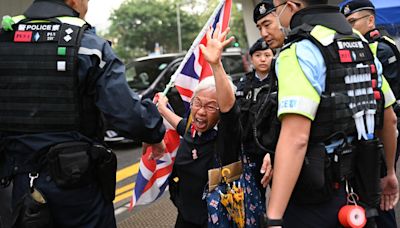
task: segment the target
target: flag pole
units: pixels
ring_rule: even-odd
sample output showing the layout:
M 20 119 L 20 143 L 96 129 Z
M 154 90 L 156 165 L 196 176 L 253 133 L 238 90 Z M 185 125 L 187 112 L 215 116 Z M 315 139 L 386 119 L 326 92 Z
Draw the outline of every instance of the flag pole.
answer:
M 221 0 L 220 2 L 202 29 L 192 44 L 178 68 L 173 75 L 172 75 L 170 80 L 163 92 L 164 96 L 165 96 L 174 85 L 177 75 L 183 68 L 191 56 L 194 51 L 194 50 L 200 43 L 202 39 L 208 30 L 211 24 L 215 18 L 222 6 L 226 1 L 227 0 Z

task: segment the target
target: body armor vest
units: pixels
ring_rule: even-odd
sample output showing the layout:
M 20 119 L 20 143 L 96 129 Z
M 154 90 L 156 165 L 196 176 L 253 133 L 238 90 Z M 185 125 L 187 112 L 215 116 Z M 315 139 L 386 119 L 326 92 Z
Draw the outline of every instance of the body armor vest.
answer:
M 77 25 L 73 23 L 64 23 L 56 17 L 42 21 L 32 21 L 24 19 L 13 25 L 11 31 L 0 30 L 0 131 L 23 133 L 58 132 L 63 131 L 78 131 L 89 137 L 96 135 L 91 128 L 87 130 L 85 126 L 91 126 L 87 122 L 99 123 L 92 108 L 88 108 L 78 85 L 78 52 L 83 34 L 89 25 L 85 23 Z M 76 21 L 78 18 L 70 18 Z
M 378 29 L 374 29 L 366 34 L 365 37 L 372 45 L 375 41 L 377 44 L 375 48 L 377 49 L 377 47 L 378 43 L 384 43 L 388 45 L 391 49 L 395 55 L 395 59 L 389 59 L 388 61 L 389 65 L 391 61 L 396 61 L 396 66 L 398 70 L 399 73 L 400 71 L 400 53 L 398 49 L 394 40 L 389 37 L 385 35 L 382 35 Z M 396 96 L 396 99 L 399 100 L 400 98 L 400 79 L 398 74 L 396 79 L 391 81 L 390 86 L 392 90 Z M 383 61 L 382 64 L 384 64 Z
M 323 142 L 336 133 L 341 132 L 348 136 L 356 135 L 357 131 L 356 127 L 355 118 L 359 123 L 365 130 L 364 138 L 370 138 L 373 133 L 375 128 L 382 126 L 383 100 L 383 95 L 378 85 L 379 81 L 373 55 L 367 43 L 362 41 L 357 35 L 343 35 L 336 33 L 332 42 L 328 45 L 324 44 L 310 33 L 316 27 L 305 24 L 299 28 L 297 33 L 289 39 L 296 42 L 304 39 L 308 39 L 318 47 L 321 52 L 324 59 L 327 70 L 326 74 L 325 90 L 321 95 L 321 99 L 315 119 L 312 123 L 310 137 L 310 142 Z
M 241 92 L 240 90 L 236 91 L 236 95 L 241 112 L 241 120 L 243 131 L 242 135 L 242 139 L 244 143 L 253 142 L 254 137 L 253 136 L 253 132 L 252 125 L 255 121 L 255 116 L 259 108 L 257 104 L 261 102 L 260 101 L 269 90 L 269 82 L 268 84 L 269 79 L 267 78 L 262 81 L 258 81 L 255 76 L 255 72 L 253 71 L 246 74 L 242 83 L 244 84 L 243 90 Z M 259 92 L 264 93 L 263 95 Z M 261 96 L 257 96 L 260 94 Z

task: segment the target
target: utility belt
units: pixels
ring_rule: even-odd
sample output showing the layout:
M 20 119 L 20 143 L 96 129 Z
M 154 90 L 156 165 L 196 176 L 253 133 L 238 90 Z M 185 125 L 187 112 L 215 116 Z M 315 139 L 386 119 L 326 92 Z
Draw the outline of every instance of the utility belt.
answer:
M 358 194 L 360 202 L 365 208 L 378 208 L 381 192 L 380 185 L 381 171 L 381 167 L 384 163 L 383 154 L 383 146 L 377 139 L 366 141 L 355 141 L 352 143 L 344 143 L 335 149 L 333 153 L 327 154 L 324 143 L 309 145 L 302 168 L 291 198 L 292 202 L 296 204 L 319 204 L 331 200 L 337 190 L 339 190 L 340 186 L 347 182 L 353 187 L 355 193 Z
M 95 179 L 101 188 L 104 198 L 111 203 L 115 197 L 116 176 L 117 164 L 116 156 L 112 151 L 99 144 L 91 145 L 89 142 L 67 142 L 58 144 L 50 148 L 47 154 L 47 159 L 50 176 L 59 188 L 63 188 L 67 189 L 76 188 L 86 185 Z
M 109 149 L 105 148 L 104 146 L 81 141 L 75 141 L 57 144 L 53 146 L 43 155 L 37 156 L 39 160 L 46 160 L 49 173 L 52 179 L 59 188 L 66 189 L 72 189 L 81 187 L 87 185 L 96 181 L 100 187 L 104 198 L 107 202 L 112 202 L 115 197 L 116 176 L 117 162 L 115 154 Z M 13 213 L 13 227 L 20 228 L 29 228 L 33 227 L 38 228 L 54 228 L 51 213 L 46 200 L 46 196 L 40 190 L 35 188 L 34 181 L 40 174 L 39 170 L 29 173 L 30 180 L 30 186 L 31 192 L 26 194 L 18 203 L 16 209 Z

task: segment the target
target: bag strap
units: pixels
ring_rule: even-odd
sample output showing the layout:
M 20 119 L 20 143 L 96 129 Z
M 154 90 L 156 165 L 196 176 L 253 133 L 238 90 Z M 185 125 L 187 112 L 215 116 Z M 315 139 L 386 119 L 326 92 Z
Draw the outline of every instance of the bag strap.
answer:
M 276 58 L 274 57 L 271 63 L 271 68 L 270 72 L 272 72 L 269 77 L 270 77 L 269 84 L 268 82 L 269 87 L 268 92 L 261 106 L 255 116 L 255 120 L 259 119 L 263 110 L 265 109 L 268 103 L 269 98 L 272 92 L 272 88 L 276 86 L 277 88 L 277 77 L 275 72 L 275 68 Z M 256 120 L 253 124 L 253 136 L 258 147 L 267 152 L 268 153 L 274 153 L 274 152 L 264 147 L 260 142 L 257 136 L 257 131 Z

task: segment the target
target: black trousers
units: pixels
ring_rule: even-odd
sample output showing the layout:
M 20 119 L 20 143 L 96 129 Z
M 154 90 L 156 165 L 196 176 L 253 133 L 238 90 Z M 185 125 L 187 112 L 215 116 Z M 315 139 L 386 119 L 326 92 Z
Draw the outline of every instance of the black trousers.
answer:
M 113 202 L 106 202 L 98 185 L 95 181 L 83 187 L 70 189 L 64 189 L 58 188 L 49 176 L 47 172 L 43 171 L 40 173 L 39 178 L 35 180 L 34 185 L 37 189 L 41 191 L 46 198 L 54 220 L 54 227 L 61 228 L 116 228 L 116 223 L 114 213 Z M 29 191 L 29 179 L 28 174 L 19 174 L 14 177 L 13 200 L 13 206 L 27 192 Z
M 289 228 L 337 228 L 341 226 L 338 219 L 338 212 L 342 206 L 346 205 L 346 198 L 345 194 L 344 187 L 340 187 L 342 188 L 336 192 L 334 197 L 329 201 L 324 203 L 313 205 L 297 205 L 292 202 L 290 202 L 285 212 L 284 217 L 284 226 L 282 227 Z
M 10 228 L 11 226 L 11 216 L 12 218 L 11 209 L 11 201 L 12 185 L 9 186 L 9 187 L 2 189 L 4 188 L 0 188 L 0 228 Z
M 395 214 L 395 210 L 393 209 L 388 211 L 383 211 L 379 210 L 379 216 L 375 218 L 376 223 L 378 228 L 397 228 L 397 224 Z
M 176 221 L 175 228 L 207 228 L 208 226 L 207 222 L 204 224 L 200 225 L 192 223 L 188 221 L 184 220 L 180 213 L 178 213 L 177 219 Z
M 397 223 L 394 209 L 387 211 L 378 210 L 379 214 L 379 216 L 375 219 L 377 224 L 378 228 L 397 228 Z M 400 154 L 400 137 L 398 137 L 397 140 L 397 147 L 395 161 L 395 168 L 397 171 L 397 169 L 396 165 Z M 398 128 L 399 132 L 400 132 L 399 126 Z

